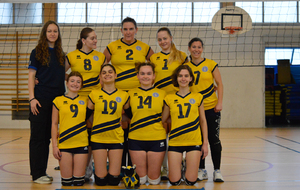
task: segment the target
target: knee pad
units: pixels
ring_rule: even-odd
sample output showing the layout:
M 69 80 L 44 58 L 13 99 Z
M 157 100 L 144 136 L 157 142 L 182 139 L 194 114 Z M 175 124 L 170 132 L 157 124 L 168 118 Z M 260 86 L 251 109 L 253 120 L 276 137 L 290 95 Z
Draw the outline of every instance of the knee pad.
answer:
M 144 185 L 147 181 L 147 175 L 143 177 L 140 177 L 140 185 Z
M 107 185 L 108 181 L 107 180 L 107 176 L 100 178 L 95 174 L 94 175 L 96 185 L 101 186 L 103 186 Z
M 159 176 L 159 178 L 153 180 L 148 177 L 148 180 L 149 184 L 154 185 L 158 185 L 159 184 L 161 180 L 161 176 Z
M 114 176 L 108 173 L 107 178 L 108 176 L 107 180 L 108 178 L 108 185 L 116 186 L 120 183 L 121 177 L 119 176 Z
M 170 184 L 174 186 L 179 186 L 181 183 L 181 179 L 177 180 L 179 181 L 173 182 L 169 180 Z
M 191 186 L 193 186 L 197 181 L 197 180 L 193 182 L 190 181 L 186 179 L 185 180 L 186 185 Z
M 65 178 L 61 177 L 61 184 L 64 186 L 71 186 L 73 183 L 73 178 L 72 177 L 70 178 Z
M 73 185 L 76 186 L 83 186 L 84 182 L 85 184 L 85 179 L 84 178 L 85 176 L 78 177 L 74 176 L 73 177 Z

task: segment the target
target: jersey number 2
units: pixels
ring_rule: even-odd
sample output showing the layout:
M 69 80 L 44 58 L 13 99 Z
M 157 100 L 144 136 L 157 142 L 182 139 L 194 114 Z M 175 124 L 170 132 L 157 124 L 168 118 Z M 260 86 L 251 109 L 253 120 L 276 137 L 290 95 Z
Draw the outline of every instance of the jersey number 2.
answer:
M 133 55 L 133 50 L 129 49 L 128 50 L 127 48 L 126 53 L 128 53 L 126 56 L 126 60 L 133 60 L 133 58 L 129 56 Z

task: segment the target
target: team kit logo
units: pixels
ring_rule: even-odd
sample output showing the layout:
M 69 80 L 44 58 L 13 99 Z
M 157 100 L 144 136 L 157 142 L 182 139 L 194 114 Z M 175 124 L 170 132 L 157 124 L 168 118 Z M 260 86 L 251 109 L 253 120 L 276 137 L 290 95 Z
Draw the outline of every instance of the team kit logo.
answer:
M 191 98 L 190 100 L 189 98 L 189 103 L 194 104 L 195 104 L 196 100 L 195 102 L 195 99 Z
M 120 97 L 116 97 L 115 101 L 116 99 L 116 102 L 120 103 L 122 100 Z
M 99 59 L 99 57 L 95 55 L 94 57 L 93 55 L 93 59 L 96 61 L 100 60 Z
M 84 105 L 84 101 L 82 100 L 80 100 L 79 103 L 80 105 Z
M 142 48 L 140 46 L 136 46 L 136 49 L 139 51 L 141 51 Z
M 159 94 L 156 92 L 155 91 L 152 95 L 154 96 L 152 97 L 159 97 Z
M 202 67 L 202 71 L 205 72 L 209 71 L 208 70 L 208 68 L 209 67 L 206 66 Z

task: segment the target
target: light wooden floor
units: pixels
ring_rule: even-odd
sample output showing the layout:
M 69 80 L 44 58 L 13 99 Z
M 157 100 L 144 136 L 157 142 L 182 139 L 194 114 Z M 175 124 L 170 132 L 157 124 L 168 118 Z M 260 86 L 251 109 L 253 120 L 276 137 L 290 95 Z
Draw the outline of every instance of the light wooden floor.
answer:
M 210 160 L 210 155 L 207 161 L 207 168 L 210 178 L 206 181 L 198 182 L 194 187 L 189 187 L 183 184 L 177 187 L 170 186 L 168 182 L 163 182 L 159 185 L 154 186 L 146 185 L 141 186 L 141 189 L 185 189 L 226 190 L 293 190 L 300 189 L 300 128 L 269 128 L 265 129 L 221 129 L 221 136 L 223 147 L 223 153 L 221 170 L 225 181 L 224 183 L 214 183 L 212 180 L 212 164 Z M 45 190 L 62 189 L 60 181 L 60 172 L 52 169 L 59 164 L 53 157 L 51 152 L 47 174 L 54 176 L 54 182 L 50 185 L 42 185 L 32 183 L 29 174 L 28 146 L 29 142 L 29 130 L 0 130 L 0 190 L 15 190 L 19 189 L 32 190 L 42 189 Z M 68 189 L 104 189 L 95 185 L 91 182 L 79 188 L 73 187 Z M 123 189 L 125 184 L 121 183 L 116 189 Z M 110 185 L 105 189 L 114 189 Z

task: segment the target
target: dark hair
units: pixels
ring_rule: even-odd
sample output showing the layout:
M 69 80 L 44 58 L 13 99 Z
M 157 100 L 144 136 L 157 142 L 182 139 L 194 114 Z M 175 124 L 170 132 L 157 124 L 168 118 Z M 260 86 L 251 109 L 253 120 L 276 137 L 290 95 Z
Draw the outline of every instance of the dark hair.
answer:
M 196 37 L 194 38 L 193 38 L 189 41 L 188 46 L 189 47 L 191 47 L 192 44 L 197 41 L 201 42 L 203 48 L 204 45 L 203 42 L 200 38 Z
M 83 86 L 83 78 L 81 74 L 77 71 L 72 71 L 67 77 L 66 81 L 69 82 L 70 77 L 75 76 L 76 76 L 81 78 L 81 89 Z
M 193 79 L 189 82 L 189 86 L 192 86 L 194 82 L 195 78 L 193 74 L 192 69 L 187 65 L 181 65 L 177 67 L 173 72 L 172 77 L 171 75 L 172 79 L 172 82 L 175 87 L 179 87 L 178 81 L 177 79 L 180 72 L 180 71 L 185 69 L 188 70 L 189 74 L 192 78 Z
M 116 73 L 116 71 L 115 67 L 111 64 L 103 64 L 101 67 L 100 73 L 101 73 L 104 67 L 109 66 L 112 68 L 115 73 Z
M 135 64 L 135 68 L 137 72 L 139 72 L 141 67 L 146 66 L 150 66 L 152 69 L 154 75 L 155 71 L 155 64 L 151 62 L 138 62 Z
M 124 19 L 123 20 L 121 23 L 122 26 L 121 26 L 123 29 L 123 24 L 127 22 L 130 22 L 134 24 L 135 28 L 137 28 L 137 24 L 135 20 L 134 19 L 130 17 L 127 17 Z
M 171 41 L 171 47 L 170 54 L 168 60 L 168 64 L 171 64 L 172 62 L 177 60 L 181 63 L 183 63 L 185 59 L 185 58 L 181 53 L 176 47 L 173 41 Z M 165 31 L 170 35 L 168 36 L 172 37 L 172 34 L 168 27 L 163 27 L 158 29 L 157 34 L 162 31 Z
M 89 33 L 93 32 L 94 30 L 91 28 L 87 27 L 82 29 L 80 34 L 80 38 L 77 42 L 76 49 L 81 49 L 83 46 L 82 39 L 86 39 L 88 37 Z
M 47 34 L 47 29 L 49 25 L 53 24 L 57 26 L 58 30 L 58 37 L 56 41 L 55 42 L 54 47 L 56 54 L 56 55 L 61 66 L 64 66 L 65 58 L 65 54 L 63 51 L 62 46 L 62 42 L 60 30 L 58 25 L 55 21 L 49 20 L 43 25 L 38 42 L 38 44 L 36 47 L 36 54 L 35 58 L 41 63 L 45 66 L 47 65 L 48 67 L 50 60 L 49 47 L 46 32 Z

